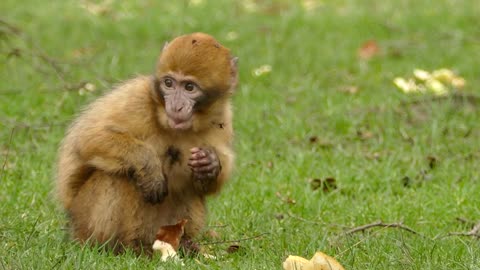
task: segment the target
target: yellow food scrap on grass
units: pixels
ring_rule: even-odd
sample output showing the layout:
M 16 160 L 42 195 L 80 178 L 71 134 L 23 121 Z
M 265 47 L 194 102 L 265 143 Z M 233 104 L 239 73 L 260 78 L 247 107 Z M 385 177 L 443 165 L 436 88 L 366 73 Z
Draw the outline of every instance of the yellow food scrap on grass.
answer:
M 308 260 L 302 257 L 296 256 L 289 256 L 283 263 L 283 269 L 286 270 L 345 270 L 343 266 L 337 261 L 333 258 L 321 252 L 316 252 L 312 259 Z
M 441 96 L 448 95 L 453 90 L 460 90 L 464 87 L 466 83 L 465 79 L 455 74 L 452 70 L 443 68 L 431 72 L 420 69 L 415 69 L 413 72 L 413 78 L 408 78 L 396 77 L 393 81 L 394 85 L 403 92 L 409 94 L 415 93 L 422 94 L 429 92 Z

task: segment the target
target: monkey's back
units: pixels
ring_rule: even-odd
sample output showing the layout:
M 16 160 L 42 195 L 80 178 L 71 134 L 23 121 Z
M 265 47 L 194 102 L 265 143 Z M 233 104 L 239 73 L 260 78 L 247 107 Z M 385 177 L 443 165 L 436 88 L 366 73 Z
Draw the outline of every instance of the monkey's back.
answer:
M 131 80 L 115 88 L 93 102 L 83 109 L 68 129 L 65 137 L 62 141 L 59 150 L 57 163 L 56 186 L 56 194 L 65 209 L 69 209 L 73 198 L 81 187 L 95 170 L 81 158 L 80 154 L 83 146 L 95 139 L 97 134 L 105 132 L 105 128 L 121 128 L 128 127 L 128 132 L 132 132 L 134 136 L 144 137 L 153 132 L 150 130 L 145 130 L 145 123 L 152 120 L 152 108 L 148 105 L 150 102 L 148 98 L 151 79 L 145 75 Z M 130 104 L 138 104 L 140 101 L 144 106 L 130 106 Z M 118 126 L 119 119 L 121 119 L 122 126 Z M 134 134 L 138 131 L 142 131 L 142 134 Z M 136 99 L 138 102 L 131 102 Z M 128 121 L 131 119 L 135 121 Z

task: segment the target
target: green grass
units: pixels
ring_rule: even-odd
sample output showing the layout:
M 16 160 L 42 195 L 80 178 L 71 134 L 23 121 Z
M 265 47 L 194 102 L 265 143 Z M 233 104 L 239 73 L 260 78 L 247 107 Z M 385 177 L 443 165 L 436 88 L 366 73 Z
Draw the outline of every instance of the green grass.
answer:
M 0 269 L 281 269 L 281 263 L 290 253 L 309 258 L 318 250 L 334 256 L 348 269 L 480 269 L 480 238 L 449 236 L 450 232 L 467 232 L 480 218 L 480 100 L 472 98 L 444 98 L 437 100 L 430 96 L 408 96 L 398 91 L 391 81 L 398 76 L 409 76 L 414 68 L 427 69 L 450 68 L 466 79 L 465 95 L 480 95 L 479 59 L 480 55 L 480 5 L 477 0 L 406 1 L 324 1 L 313 11 L 304 11 L 300 1 L 202 1 L 198 6 L 186 1 L 114 1 L 100 16 L 90 13 L 75 1 L 19 1 L 3 0 L 0 6 Z M 209 228 L 219 233 L 220 238 L 201 241 L 226 241 L 206 247 L 219 256 L 218 260 L 186 259 L 182 266 L 127 254 L 115 256 L 65 240 L 65 218 L 52 196 L 56 149 L 68 124 L 81 108 L 117 83 L 136 75 L 151 73 L 163 42 L 180 34 L 194 31 L 209 32 L 240 57 L 240 86 L 234 98 L 237 160 L 235 174 L 221 195 L 210 200 Z M 345 230 L 377 221 L 400 222 L 419 233 L 414 234 L 398 228 L 376 228 L 346 236 Z M 357 59 L 357 50 L 366 40 L 375 40 L 381 48 L 380 54 L 367 61 Z M 309 179 L 335 178 L 337 188 L 330 192 L 310 189 Z M 266 64 L 272 67 L 272 72 L 259 77 L 251 75 L 254 69 Z M 257 237 L 239 242 L 240 252 L 225 254 L 230 241 Z M 95 85 L 97 90 L 80 95 L 79 87 L 87 82 Z M 348 86 L 358 87 L 358 93 L 350 94 L 340 90 Z M 229 31 L 239 35 L 234 41 L 227 38 Z M 248 9 L 248 3 L 256 3 L 256 10 Z

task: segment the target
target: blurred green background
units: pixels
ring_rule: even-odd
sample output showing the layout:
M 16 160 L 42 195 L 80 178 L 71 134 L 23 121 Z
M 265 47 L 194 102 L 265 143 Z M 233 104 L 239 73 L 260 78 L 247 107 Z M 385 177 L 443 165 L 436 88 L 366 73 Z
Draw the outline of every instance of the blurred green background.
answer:
M 281 263 L 290 254 L 310 258 L 318 249 L 335 257 L 348 269 L 480 269 L 480 235 L 455 235 L 456 232 L 469 232 L 480 219 L 480 179 L 479 175 L 480 141 L 480 68 L 480 2 L 474 0 L 404 1 L 276 1 L 260 0 L 238 1 L 202 0 L 180 1 L 5 1 L 0 2 L 0 206 L 0 269 L 244 269 L 281 269 Z M 127 254 L 116 256 L 68 241 L 64 230 L 66 219 L 56 203 L 52 191 L 57 147 L 68 125 L 81 108 L 119 83 L 140 74 L 151 74 L 163 44 L 178 35 L 197 31 L 206 32 L 214 36 L 240 58 L 240 85 L 234 97 L 237 163 L 234 176 L 221 195 L 209 200 L 210 216 L 206 235 L 197 239 L 218 259 L 187 258 L 182 265 Z M 396 77 L 413 78 L 415 68 L 432 72 L 444 67 L 465 80 L 463 88 L 444 83 L 446 92 L 440 96 L 430 91 L 408 94 L 399 90 L 393 82 Z M 416 232 L 382 226 L 346 235 L 347 230 L 378 221 L 400 223 Z M 240 247 L 236 253 L 225 252 L 232 243 Z M 418 79 L 411 79 L 418 85 L 425 83 Z

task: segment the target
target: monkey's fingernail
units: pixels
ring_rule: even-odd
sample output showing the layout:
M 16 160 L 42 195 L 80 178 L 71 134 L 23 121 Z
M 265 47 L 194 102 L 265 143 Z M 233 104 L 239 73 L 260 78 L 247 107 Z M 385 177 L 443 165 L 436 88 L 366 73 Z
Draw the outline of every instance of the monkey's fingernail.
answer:
M 196 147 L 192 148 L 190 150 L 191 153 L 195 153 L 200 151 L 200 148 Z

